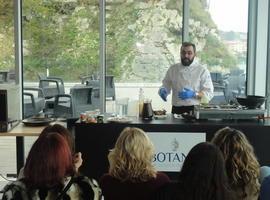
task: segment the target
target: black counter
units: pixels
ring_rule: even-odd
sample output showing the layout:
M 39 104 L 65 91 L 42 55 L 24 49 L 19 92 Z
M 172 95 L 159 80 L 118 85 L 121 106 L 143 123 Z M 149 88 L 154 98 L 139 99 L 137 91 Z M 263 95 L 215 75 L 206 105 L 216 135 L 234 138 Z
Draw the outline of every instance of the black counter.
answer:
M 261 165 L 270 165 L 270 139 L 270 121 L 266 120 L 266 121 L 254 119 L 248 120 L 204 120 L 188 121 L 181 119 L 175 119 L 169 115 L 166 119 L 149 121 L 135 120 L 131 123 L 127 124 L 121 123 L 90 124 L 77 122 L 75 124 L 75 141 L 76 151 L 82 152 L 83 158 L 83 164 L 79 171 L 88 176 L 99 179 L 102 174 L 108 172 L 108 163 L 107 156 L 109 151 L 114 145 L 121 131 L 127 126 L 140 128 L 147 132 L 206 132 L 206 141 L 210 141 L 216 131 L 221 128 L 228 126 L 243 131 L 253 146 L 257 156 Z

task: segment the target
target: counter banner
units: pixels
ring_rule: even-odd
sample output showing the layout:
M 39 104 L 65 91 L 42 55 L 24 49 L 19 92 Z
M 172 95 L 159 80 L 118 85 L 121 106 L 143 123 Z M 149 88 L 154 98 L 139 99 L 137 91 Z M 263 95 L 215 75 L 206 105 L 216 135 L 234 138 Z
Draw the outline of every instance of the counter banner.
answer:
M 192 147 L 201 142 L 206 142 L 206 133 L 202 132 L 147 132 L 148 135 L 155 147 L 155 153 L 153 161 L 154 165 L 158 171 L 171 172 L 179 172 L 182 166 L 186 156 Z

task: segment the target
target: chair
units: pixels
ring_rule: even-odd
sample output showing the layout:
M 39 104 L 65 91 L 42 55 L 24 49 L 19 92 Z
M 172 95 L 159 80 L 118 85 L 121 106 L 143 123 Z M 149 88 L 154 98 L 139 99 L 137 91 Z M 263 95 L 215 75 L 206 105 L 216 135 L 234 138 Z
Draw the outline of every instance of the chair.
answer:
M 235 97 L 240 96 L 245 94 L 246 80 L 245 74 L 240 74 L 242 75 L 230 75 L 226 81 L 224 91 L 224 95 L 227 102 L 227 103 L 236 102 L 236 101 Z
M 92 110 L 98 108 L 98 105 L 94 105 L 92 102 L 92 95 L 93 87 L 83 85 L 77 86 L 76 85 L 70 89 L 70 93 L 72 98 L 72 102 L 74 114 L 74 117 L 78 117 L 81 115 L 79 114 L 88 110 Z
M 45 98 L 42 89 L 38 88 L 25 87 L 24 89 L 23 87 L 24 105 L 24 118 L 25 118 L 40 114 L 40 112 L 44 110 L 45 106 Z
M 114 76 L 110 75 L 106 75 L 105 80 L 106 97 L 106 99 L 112 98 L 110 99 L 115 100 L 115 89 Z M 99 80 L 93 80 L 91 75 L 88 80 L 86 78 L 81 82 L 85 82 L 86 84 L 87 85 L 92 87 L 93 88 L 99 88 L 100 86 Z M 95 97 L 99 98 L 99 89 L 94 95 Z
M 0 73 L 0 83 L 7 83 L 8 81 L 8 71 L 4 70 L 1 70 Z
M 55 96 L 53 112 L 53 116 L 57 118 L 72 118 L 74 113 L 73 112 L 73 104 L 71 95 L 67 94 L 60 94 Z
M 115 100 L 115 89 L 114 76 L 110 75 L 106 75 L 105 83 L 106 87 L 106 98 L 112 98 L 112 100 Z
M 39 88 L 42 88 L 44 93 L 45 98 L 48 99 L 53 97 L 59 94 L 65 94 L 64 84 L 63 79 L 59 78 L 60 77 L 48 76 L 48 77 L 43 74 L 39 73 L 38 72 L 39 82 Z
M 64 84 L 62 79 L 50 79 L 46 78 L 48 79 L 40 79 L 39 82 L 39 88 L 41 88 L 43 90 L 45 98 L 48 99 L 60 94 L 65 94 Z

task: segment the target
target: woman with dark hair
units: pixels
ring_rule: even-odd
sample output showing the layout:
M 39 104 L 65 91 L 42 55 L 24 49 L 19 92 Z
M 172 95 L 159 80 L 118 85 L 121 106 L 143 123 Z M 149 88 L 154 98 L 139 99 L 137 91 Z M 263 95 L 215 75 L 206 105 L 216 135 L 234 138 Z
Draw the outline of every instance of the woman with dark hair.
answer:
M 41 134 L 39 138 L 34 143 L 28 155 L 24 169 L 24 178 L 7 185 L 4 189 L 3 200 L 19 199 L 26 200 L 30 199 L 41 200 L 73 199 L 74 200 L 86 200 L 99 199 L 100 193 L 98 186 L 92 181 L 86 177 L 80 176 L 76 176 L 76 171 L 74 166 L 69 144 L 65 138 L 58 133 L 51 133 Z
M 186 158 L 181 169 L 178 182 L 168 184 L 162 188 L 157 193 L 154 198 L 156 200 L 232 200 L 233 196 L 229 188 L 227 178 L 225 171 L 225 166 L 223 158 L 221 153 L 219 149 L 215 146 L 207 142 L 203 142 L 196 145 L 191 149 Z
M 240 131 L 229 127 L 225 127 L 217 131 L 215 135 L 212 140 L 212 143 L 218 146 L 222 153 L 225 161 L 226 170 L 230 186 L 237 195 L 238 199 L 249 200 L 257 200 L 258 198 L 260 188 L 259 177 L 259 173 L 260 167 L 256 157 L 252 146 L 249 142 L 245 135 Z
M 40 134 L 39 137 L 46 135 L 53 132 L 58 133 L 62 136 L 64 137 L 64 138 L 67 142 L 69 147 L 72 154 L 73 162 L 76 172 L 78 172 L 79 168 L 82 164 L 83 161 L 82 158 L 81 152 L 75 153 L 75 149 L 74 140 L 71 134 L 68 129 L 63 126 L 59 124 L 55 124 L 53 125 L 49 125 L 44 128 Z M 24 176 L 24 168 L 21 168 L 20 173 L 19 171 L 18 179 L 23 178 Z
M 136 128 L 126 127 L 121 133 L 116 142 L 114 149 L 111 150 L 108 156 L 110 166 L 108 174 L 103 175 L 100 181 L 100 184 L 105 200 L 149 200 L 150 198 L 157 189 L 166 183 L 170 181 L 167 175 L 162 173 L 158 173 L 155 169 L 152 163 L 153 158 L 154 154 L 154 147 L 152 143 L 147 135 L 143 130 Z
M 46 128 L 45 127 L 41 133 L 41 135 L 46 134 L 53 132 L 59 133 L 61 135 L 65 138 L 70 148 L 71 152 L 73 156 L 73 162 L 76 170 L 78 173 L 79 168 L 82 164 L 83 161 L 82 158 L 81 152 L 79 152 L 75 153 L 75 147 L 74 140 L 71 134 L 68 129 L 63 126 L 59 124 L 56 124 L 52 125 L 48 125 Z

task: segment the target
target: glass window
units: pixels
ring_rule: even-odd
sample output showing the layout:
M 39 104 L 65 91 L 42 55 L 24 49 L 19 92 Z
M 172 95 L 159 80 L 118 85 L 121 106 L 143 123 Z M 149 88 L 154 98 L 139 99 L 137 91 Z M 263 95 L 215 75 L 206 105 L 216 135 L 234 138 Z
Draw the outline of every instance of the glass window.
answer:
M 222 103 L 231 103 L 235 102 L 235 96 L 244 95 L 246 90 L 246 71 L 247 49 L 247 34 L 248 12 L 248 0 L 242 0 L 236 1 L 230 0 L 222 1 L 218 0 L 204 1 L 190 0 L 189 34 L 191 41 L 197 45 L 197 49 L 198 57 L 201 63 L 207 65 L 211 75 L 214 86 L 215 96 L 210 103 L 224 104 Z
M 63 0 L 48 0 L 44 1 L 38 0 L 25 0 L 22 5 L 23 9 L 23 65 L 24 87 L 33 87 L 43 89 L 43 95 L 45 98 L 45 110 L 47 114 L 59 117 L 78 117 L 80 112 L 96 108 L 100 105 L 92 105 L 93 90 L 96 92 L 94 96 L 98 96 L 99 89 L 95 88 L 99 86 L 97 77 L 99 70 L 99 13 L 98 0 L 73 0 L 69 1 Z M 44 107 L 40 106 L 38 110 L 33 112 L 29 109 L 25 109 L 25 117 L 31 116 L 43 111 Z M 71 94 L 73 101 L 70 101 L 70 97 L 59 97 L 58 104 L 54 104 L 56 94 Z M 87 86 L 90 80 L 94 80 L 96 85 Z M 71 102 L 75 110 L 72 115 Z M 38 97 L 42 96 L 39 92 Z
M 0 90 L 7 90 L 7 97 L 9 108 L 8 106 L 7 113 L 8 117 L 13 121 L 16 114 L 16 120 L 19 114 L 17 107 L 19 104 L 19 99 L 18 93 L 19 87 L 16 85 L 14 85 L 15 81 L 15 55 L 14 32 L 14 0 L 0 0 L 0 63 Z M 16 138 L 14 137 L 1 137 L 0 144 L 1 148 L 0 153 L 0 159 L 5 162 L 1 162 L 0 167 L 1 174 L 5 175 L 8 174 L 16 174 L 16 150 L 15 146 Z M 4 111 L 0 109 L 1 115 L 0 113 L 1 118 L 0 121 L 6 121 L 6 115 L 3 115 Z M 6 102 L 1 99 L 0 101 L 1 102 Z M 1 95 L 2 99 L 5 96 Z M 3 109 L 3 104 L 0 108 Z M 16 107 L 12 106 L 16 104 Z
M 116 113 L 128 112 L 132 113 L 134 112 L 125 109 L 125 105 L 119 112 L 119 105 L 133 104 L 135 100 L 139 98 L 139 88 L 143 89 L 145 97 L 152 99 L 152 104 L 154 109 L 163 109 L 170 110 L 170 98 L 165 104 L 158 95 L 158 90 L 169 66 L 174 63 L 179 61 L 179 45 L 182 39 L 182 0 L 171 0 L 167 1 L 163 0 L 157 1 L 106 1 L 106 62 L 107 74 L 114 77 L 116 92 Z M 110 101 L 107 101 L 107 111 L 110 111 Z
M 15 57 L 14 30 L 14 19 L 13 4 L 14 2 L 10 0 L 6 1 L 2 0 L 0 2 L 0 56 L 0 84 L 7 83 L 15 82 Z

